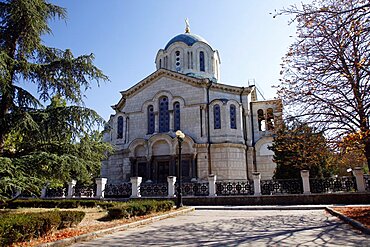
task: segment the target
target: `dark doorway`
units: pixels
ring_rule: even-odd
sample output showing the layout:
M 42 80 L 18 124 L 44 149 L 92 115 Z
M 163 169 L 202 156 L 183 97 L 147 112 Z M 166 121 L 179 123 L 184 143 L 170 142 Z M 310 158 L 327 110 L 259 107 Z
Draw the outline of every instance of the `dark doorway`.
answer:
M 157 182 L 163 183 L 167 182 L 167 178 L 169 175 L 169 170 L 170 166 L 169 165 L 169 161 L 158 161 L 157 164 Z

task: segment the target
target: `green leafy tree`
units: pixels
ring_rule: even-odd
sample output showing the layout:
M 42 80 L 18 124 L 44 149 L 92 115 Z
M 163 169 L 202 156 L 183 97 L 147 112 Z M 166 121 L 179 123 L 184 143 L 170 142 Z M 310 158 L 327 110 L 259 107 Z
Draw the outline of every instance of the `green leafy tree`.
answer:
M 300 170 L 310 170 L 310 177 L 320 177 L 328 175 L 329 171 L 328 160 L 330 152 L 325 138 L 322 133 L 315 132 L 313 129 L 306 124 L 296 122 L 289 125 L 283 125 L 282 128 L 277 131 L 270 149 L 274 152 L 274 161 L 277 165 L 277 166 L 274 176 L 277 179 L 283 179 L 300 178 Z
M 75 57 L 70 50 L 62 50 L 46 46 L 42 43 L 41 36 L 52 32 L 47 23 L 53 19 L 66 19 L 66 9 L 51 4 L 44 0 L 6 0 L 0 2 L 0 165 L 0 195 L 6 198 L 16 190 L 26 190 L 34 192 L 47 180 L 54 179 L 62 182 L 72 178 L 86 179 L 90 176 L 96 175 L 100 161 L 109 147 L 101 141 L 101 135 L 93 131 L 104 123 L 95 111 L 81 106 L 84 91 L 90 87 L 91 81 L 105 81 L 109 79 L 93 63 L 94 58 L 93 54 Z M 26 89 L 28 84 L 37 85 L 38 95 L 34 95 Z M 43 108 L 42 102 L 51 101 L 49 107 Z
M 370 20 L 370 5 L 368 0 L 320 0 L 306 4 L 302 4 L 301 8 L 293 6 L 278 13 L 293 15 L 293 19 L 297 24 L 297 39 L 291 46 L 284 60 L 282 73 L 283 77 L 278 93 L 291 115 L 302 118 L 301 120 L 318 129 L 325 131 L 327 137 L 338 142 L 346 135 L 360 131 L 365 138 L 361 138 L 362 146 L 362 151 L 367 160 L 368 167 L 370 167 L 370 136 L 369 132 L 370 98 Z

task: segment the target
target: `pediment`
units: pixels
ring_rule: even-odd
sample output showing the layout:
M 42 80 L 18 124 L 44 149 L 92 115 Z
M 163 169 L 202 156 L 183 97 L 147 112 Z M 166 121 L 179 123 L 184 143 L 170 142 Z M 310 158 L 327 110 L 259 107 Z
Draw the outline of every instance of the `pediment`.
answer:
M 208 78 L 198 78 L 179 73 L 165 69 L 159 69 L 148 76 L 127 90 L 120 92 L 122 96 L 120 100 L 117 104 L 111 107 L 115 110 L 119 109 L 123 107 L 127 98 L 131 97 L 140 92 L 157 81 L 164 77 L 194 86 L 198 87 L 202 87 L 204 88 L 208 87 L 212 90 L 228 92 L 234 94 L 240 94 L 244 95 L 248 94 L 252 91 L 252 87 L 243 87 L 233 86 L 225 84 L 211 82 Z
M 133 86 L 127 90 L 125 91 L 121 91 L 122 98 L 120 100 L 116 105 L 112 106 L 113 109 L 121 108 L 124 104 L 127 97 L 131 97 L 138 93 L 147 87 L 151 85 L 160 79 L 164 77 L 165 77 L 178 81 L 189 84 L 195 86 L 201 87 L 205 87 L 209 84 L 209 79 L 204 79 L 196 78 L 168 70 L 164 69 L 159 69 Z

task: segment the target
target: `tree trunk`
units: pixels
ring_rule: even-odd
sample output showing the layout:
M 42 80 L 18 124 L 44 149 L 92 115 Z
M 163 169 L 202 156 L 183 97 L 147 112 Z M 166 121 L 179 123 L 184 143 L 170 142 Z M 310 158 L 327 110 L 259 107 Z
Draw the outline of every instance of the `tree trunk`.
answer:
M 365 154 L 367 161 L 368 168 L 368 172 L 370 175 L 370 138 L 369 136 L 365 142 Z

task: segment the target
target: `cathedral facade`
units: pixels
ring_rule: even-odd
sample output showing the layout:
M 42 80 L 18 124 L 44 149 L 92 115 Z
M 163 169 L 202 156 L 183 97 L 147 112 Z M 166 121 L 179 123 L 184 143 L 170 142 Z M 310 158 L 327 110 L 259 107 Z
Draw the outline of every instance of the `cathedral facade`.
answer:
M 144 182 L 167 182 L 167 176 L 177 176 L 178 143 L 175 132 L 180 129 L 186 135 L 182 145 L 182 161 L 181 168 L 183 181 L 205 181 L 211 173 L 217 176 L 217 180 L 241 180 L 252 179 L 252 172 L 260 172 L 263 179 L 271 179 L 276 166 L 272 159 L 274 153 L 268 149 L 272 142 L 272 136 L 281 119 L 282 110 L 280 100 L 258 101 L 255 86 L 241 87 L 220 83 L 220 57 L 218 51 L 213 49 L 207 41 L 201 37 L 191 33 L 187 26 L 185 33 L 176 36 L 169 41 L 164 48 L 159 50 L 155 59 L 156 71 L 127 90 L 121 92 L 121 98 L 117 104 L 111 107 L 116 111 L 109 119 L 103 141 L 110 142 L 115 148 L 115 152 L 102 162 L 101 176 L 108 178 L 108 183 L 115 184 L 129 181 L 130 177 L 141 176 Z

